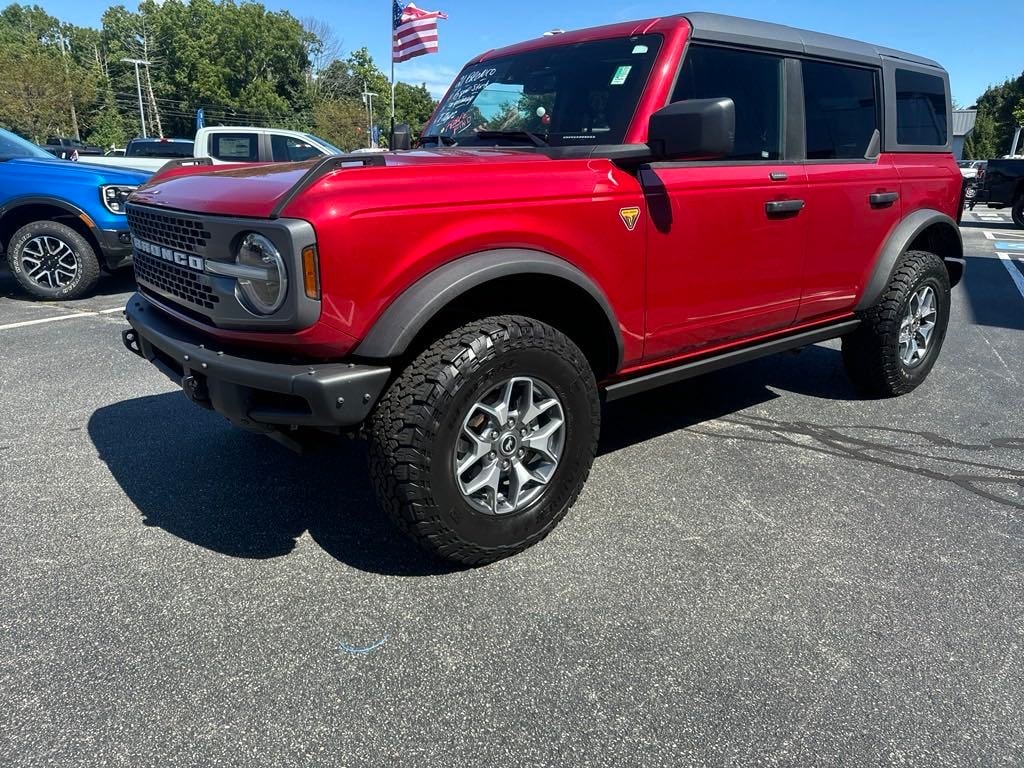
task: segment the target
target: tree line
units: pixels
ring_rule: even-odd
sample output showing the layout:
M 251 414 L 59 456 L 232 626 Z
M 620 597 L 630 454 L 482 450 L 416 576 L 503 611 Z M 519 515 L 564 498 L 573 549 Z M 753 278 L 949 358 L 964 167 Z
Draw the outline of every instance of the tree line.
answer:
M 966 139 L 964 145 L 964 158 L 969 159 L 989 159 L 1001 157 L 1009 152 L 1016 126 L 1024 125 L 1024 72 L 1018 78 L 1006 80 L 1002 85 L 990 86 L 978 100 L 975 106 L 977 113 L 974 131 Z M 1018 147 L 1018 152 L 1024 152 L 1024 147 Z
M 203 107 L 206 125 L 267 125 L 311 131 L 347 150 L 368 145 L 369 121 L 365 92 L 373 93 L 374 123 L 381 126 L 384 140 L 391 120 L 390 83 L 364 47 L 344 55 L 332 29 L 319 19 L 299 20 L 286 11 L 269 11 L 258 3 L 227 0 L 143 0 L 134 12 L 119 4 L 104 11 L 99 29 L 65 23 L 38 6 L 12 4 L 0 11 L 0 125 L 39 143 L 49 136 L 72 136 L 101 147 L 124 146 L 127 140 L 138 135 L 192 137 L 196 110 Z M 396 84 L 396 121 L 409 123 L 418 133 L 437 105 L 424 85 Z M 136 69 L 130 59 L 150 62 Z M 139 91 L 144 117 L 140 118 Z

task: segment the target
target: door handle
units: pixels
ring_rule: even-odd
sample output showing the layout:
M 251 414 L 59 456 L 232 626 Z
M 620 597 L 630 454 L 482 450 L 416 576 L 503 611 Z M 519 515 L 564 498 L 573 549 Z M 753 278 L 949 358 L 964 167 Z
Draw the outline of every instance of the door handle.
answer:
M 877 208 L 890 206 L 898 200 L 899 196 L 898 192 L 885 192 L 881 193 L 874 193 L 869 195 L 869 202 L 871 206 Z
M 774 216 L 794 213 L 798 213 L 805 205 L 805 201 L 798 199 L 788 199 L 790 200 L 772 201 L 765 203 L 765 211 L 768 216 Z

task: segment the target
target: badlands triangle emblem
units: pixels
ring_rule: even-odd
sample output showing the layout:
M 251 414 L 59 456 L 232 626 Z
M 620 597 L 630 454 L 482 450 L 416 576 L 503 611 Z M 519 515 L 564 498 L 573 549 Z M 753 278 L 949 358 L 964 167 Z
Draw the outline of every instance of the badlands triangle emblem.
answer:
M 640 216 L 641 211 L 639 207 L 628 207 L 620 209 L 619 214 L 628 231 L 634 231 Z

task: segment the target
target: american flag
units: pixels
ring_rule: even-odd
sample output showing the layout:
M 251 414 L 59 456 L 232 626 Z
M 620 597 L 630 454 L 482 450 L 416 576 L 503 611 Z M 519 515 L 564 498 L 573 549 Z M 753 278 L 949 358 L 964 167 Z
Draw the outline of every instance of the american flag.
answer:
M 418 56 L 438 52 L 437 19 L 447 19 L 446 13 L 421 10 L 411 3 L 403 8 L 399 6 L 397 0 L 393 0 L 393 62 L 400 63 Z

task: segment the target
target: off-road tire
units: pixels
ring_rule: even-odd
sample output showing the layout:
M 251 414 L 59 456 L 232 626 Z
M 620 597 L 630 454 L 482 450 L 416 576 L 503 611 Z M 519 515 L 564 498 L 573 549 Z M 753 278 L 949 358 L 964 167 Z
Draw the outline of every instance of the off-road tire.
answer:
M 545 538 L 576 500 L 589 473 L 595 455 L 600 421 L 600 404 L 594 375 L 583 352 L 566 336 L 547 324 L 522 316 L 504 315 L 473 321 L 435 341 L 402 370 L 377 405 L 369 423 L 371 476 L 379 503 L 402 530 L 429 553 L 466 565 L 484 565 L 517 553 Z M 565 439 L 561 457 L 546 489 L 534 503 L 503 516 L 480 513 L 461 495 L 453 468 L 455 443 L 468 409 L 485 392 L 509 378 L 529 375 L 545 382 L 561 401 L 565 418 Z
M 1011 213 L 1012 221 L 1017 227 L 1024 228 L 1024 193 L 1018 195 L 1012 206 Z
M 842 355 L 848 375 L 861 393 L 870 397 L 891 397 L 909 393 L 924 381 L 939 355 L 948 325 L 950 310 L 950 287 L 948 273 L 942 260 L 935 254 L 924 251 L 908 251 L 900 257 L 887 285 L 875 305 L 862 313 L 860 327 L 842 338 Z M 905 365 L 899 353 L 900 326 L 912 296 L 927 284 L 935 291 L 937 312 L 936 324 L 923 359 L 911 368 Z
M 53 301 L 78 299 L 88 295 L 94 288 L 100 276 L 100 265 L 94 250 L 87 240 L 73 228 L 54 221 L 44 220 L 30 223 L 16 230 L 7 247 L 7 259 L 10 270 L 21 287 L 34 298 Z M 75 277 L 65 285 L 51 288 L 36 282 L 26 274 L 22 261 L 23 251 L 33 239 L 42 236 L 56 239 L 66 244 L 74 254 L 77 264 Z

